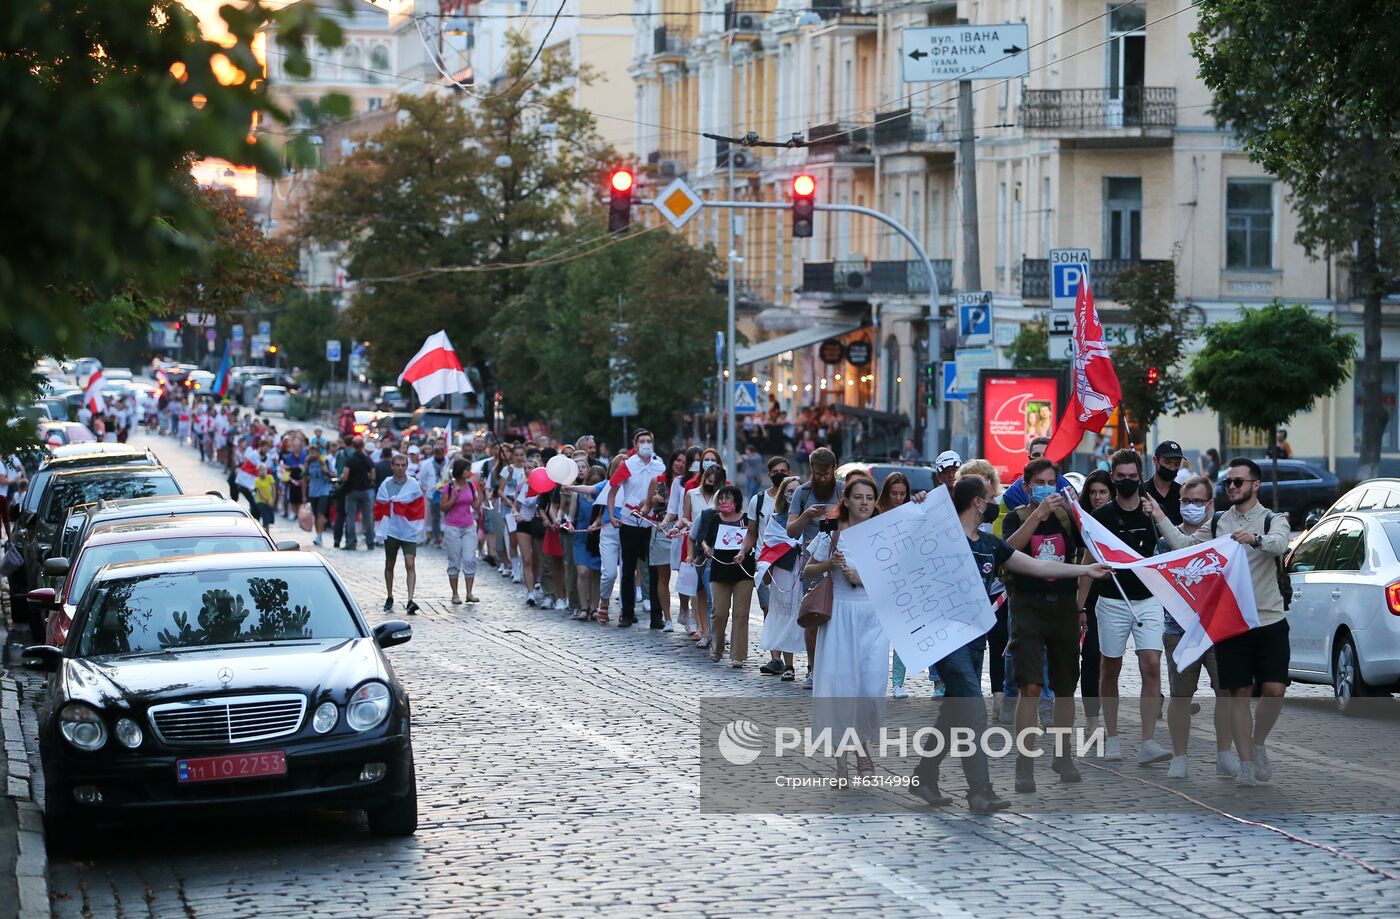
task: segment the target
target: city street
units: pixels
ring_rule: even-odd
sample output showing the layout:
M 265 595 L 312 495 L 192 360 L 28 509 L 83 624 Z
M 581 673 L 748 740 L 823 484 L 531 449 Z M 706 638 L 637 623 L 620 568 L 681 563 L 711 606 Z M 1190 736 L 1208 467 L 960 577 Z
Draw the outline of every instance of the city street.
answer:
M 450 606 L 443 552 L 424 548 L 419 555 L 419 603 L 413 642 L 387 652 L 412 698 L 421 826 L 415 838 L 385 842 L 368 837 L 361 817 L 320 813 L 236 822 L 172 821 L 150 829 L 101 831 L 91 854 L 75 860 L 53 855 L 50 872 L 54 916 L 394 915 L 737 915 L 742 913 L 985 916 L 1027 912 L 1095 915 L 1324 916 L 1392 913 L 1400 876 L 1400 845 L 1392 815 L 1365 815 L 1366 801 L 1400 801 L 1400 781 L 1383 749 L 1372 751 L 1375 769 L 1364 769 L 1369 798 L 1337 803 L 1326 815 L 1278 815 L 1262 826 L 1223 816 L 1196 802 L 1212 793 L 1209 727 L 1197 719 L 1187 801 L 1164 789 L 1164 770 L 1090 763 L 1081 786 L 1061 786 L 1043 769 L 1039 798 L 1070 801 L 1078 794 L 1117 804 L 1076 816 L 1022 812 L 1025 797 L 1011 794 L 1011 762 L 993 762 L 993 779 L 1013 809 L 992 817 L 972 817 L 961 804 L 934 812 L 904 794 L 901 813 L 845 816 L 701 813 L 699 704 L 702 697 L 801 697 L 802 687 L 757 674 L 757 657 L 743 673 L 709 663 L 681 635 L 578 623 L 524 605 L 522 590 L 488 571 L 478 580 L 479 605 Z M 322 550 L 350 585 L 371 624 L 403 613 L 383 614 L 382 552 L 350 552 Z M 1288 745 L 1272 746 L 1277 777 L 1267 794 L 1323 789 L 1338 764 L 1314 753 L 1294 761 Z M 144 436 L 189 492 L 226 488 L 220 472 L 171 440 Z M 1326 706 L 1327 689 L 1296 687 L 1292 694 L 1314 698 L 1302 715 L 1324 732 L 1341 719 Z M 291 521 L 277 520 L 274 537 L 311 539 Z M 894 705 L 919 705 L 931 684 L 911 676 L 912 699 Z M 945 769 L 945 789 L 959 796 L 963 783 L 957 769 Z M 1136 694 L 1134 667 L 1126 667 L 1124 695 Z

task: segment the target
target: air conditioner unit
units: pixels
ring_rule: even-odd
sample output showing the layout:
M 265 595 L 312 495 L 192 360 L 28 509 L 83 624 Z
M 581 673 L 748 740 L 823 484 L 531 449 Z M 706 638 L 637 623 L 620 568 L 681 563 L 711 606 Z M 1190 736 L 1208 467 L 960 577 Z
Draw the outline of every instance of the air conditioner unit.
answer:
M 677 162 L 673 160 L 664 160 L 659 163 L 659 172 L 662 177 L 673 178 L 677 176 L 680 170 Z
M 846 291 L 858 292 L 865 290 L 867 285 L 867 276 L 865 271 L 859 270 L 847 271 L 844 277 Z
M 735 26 L 737 31 L 746 32 L 755 32 L 760 31 L 762 23 L 761 17 L 752 13 L 740 13 L 735 18 Z
M 735 169 L 749 169 L 755 167 L 755 157 L 753 153 L 743 150 L 738 150 L 731 153 L 733 165 Z

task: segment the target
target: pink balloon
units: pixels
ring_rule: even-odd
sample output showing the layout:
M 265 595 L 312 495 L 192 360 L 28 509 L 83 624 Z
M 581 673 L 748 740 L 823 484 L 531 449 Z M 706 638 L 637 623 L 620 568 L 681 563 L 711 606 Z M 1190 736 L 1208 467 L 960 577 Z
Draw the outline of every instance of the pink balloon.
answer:
M 535 494 L 544 494 L 556 487 L 557 483 L 551 480 L 545 467 L 540 467 L 531 471 L 528 478 L 528 483 L 530 491 Z

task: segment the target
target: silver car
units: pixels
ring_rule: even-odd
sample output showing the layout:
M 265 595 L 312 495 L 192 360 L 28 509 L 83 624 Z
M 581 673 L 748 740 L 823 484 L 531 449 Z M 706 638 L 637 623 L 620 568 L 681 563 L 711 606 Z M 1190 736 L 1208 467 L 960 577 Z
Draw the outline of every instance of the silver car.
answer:
M 1339 711 L 1348 712 L 1354 699 L 1397 692 L 1400 681 L 1400 512 L 1384 511 L 1377 513 L 1335 515 L 1324 518 L 1301 539 L 1288 556 L 1286 569 L 1293 590 L 1288 617 L 1291 655 L 1290 678 L 1303 682 L 1332 684 Z

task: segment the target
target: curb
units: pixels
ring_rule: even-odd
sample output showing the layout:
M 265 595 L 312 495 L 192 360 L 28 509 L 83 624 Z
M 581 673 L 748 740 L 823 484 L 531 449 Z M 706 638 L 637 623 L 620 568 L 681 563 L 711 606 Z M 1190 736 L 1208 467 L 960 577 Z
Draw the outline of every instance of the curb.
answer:
M 14 802 L 18 813 L 18 852 L 15 872 L 18 891 L 17 915 L 22 919 L 37 919 L 51 915 L 47 870 L 48 866 L 42 811 L 35 799 L 33 778 L 20 724 L 21 706 L 18 686 L 14 678 L 0 676 L 0 740 L 4 743 L 7 776 L 5 796 Z

